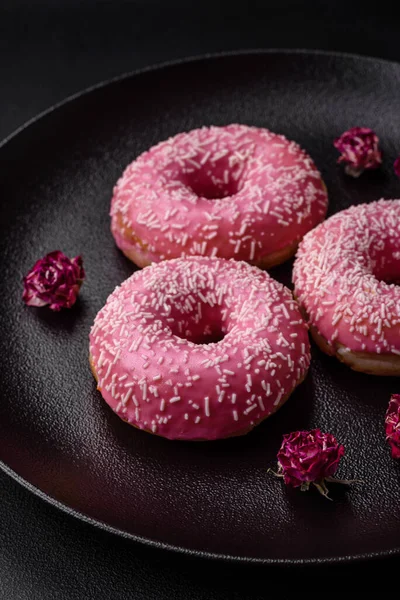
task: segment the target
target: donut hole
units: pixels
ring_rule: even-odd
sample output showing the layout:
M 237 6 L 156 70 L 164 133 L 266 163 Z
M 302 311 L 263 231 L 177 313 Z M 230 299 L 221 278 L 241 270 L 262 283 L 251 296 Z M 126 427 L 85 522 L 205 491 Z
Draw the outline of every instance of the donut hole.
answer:
M 393 284 L 400 285 L 400 269 L 396 270 L 390 268 L 386 268 L 381 270 L 375 271 L 373 272 L 374 276 L 379 282 L 383 282 L 387 284 Z
M 185 319 L 183 319 L 174 323 L 174 327 L 172 329 L 172 333 L 177 337 L 198 345 L 217 343 L 223 340 L 226 334 L 221 323 L 200 323 L 189 322 Z
M 210 305 L 199 302 L 194 310 L 191 314 L 183 313 L 175 309 L 171 315 L 174 320 L 169 324 L 172 334 L 181 339 L 184 339 L 195 344 L 201 345 L 217 343 L 223 340 L 226 334 L 226 327 L 222 318 L 220 306 L 209 307 Z
M 223 340 L 226 334 L 220 330 L 216 330 L 208 332 L 198 332 L 194 335 L 189 329 L 186 334 L 186 337 L 178 336 L 182 338 L 182 339 L 186 339 L 191 342 L 198 345 L 204 345 L 217 343 Z
M 184 170 L 183 177 L 183 182 L 196 196 L 212 200 L 223 199 L 237 194 L 243 188 L 243 179 L 242 177 L 243 165 L 238 169 L 238 164 L 232 165 L 227 157 L 214 161 L 210 160 L 206 163 L 198 168 L 192 168 Z
M 381 241 L 378 248 L 373 248 L 372 273 L 377 280 L 388 284 L 400 284 L 400 251 L 394 248 L 387 247 L 387 243 L 384 248 Z
M 238 182 L 231 180 L 226 183 L 213 180 L 211 177 L 198 176 L 192 178 L 186 185 L 196 196 L 205 198 L 211 200 L 221 199 L 235 195 L 239 191 Z

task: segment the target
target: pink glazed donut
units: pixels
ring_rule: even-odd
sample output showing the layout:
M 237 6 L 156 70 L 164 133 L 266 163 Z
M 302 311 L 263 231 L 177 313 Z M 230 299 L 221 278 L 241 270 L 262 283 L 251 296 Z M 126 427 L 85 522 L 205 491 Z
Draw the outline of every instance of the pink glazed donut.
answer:
M 269 268 L 286 260 L 293 255 L 301 238 L 325 217 L 328 201 L 326 188 L 316 167 L 310 157 L 296 143 L 265 129 L 234 124 L 223 127 L 206 127 L 179 134 L 153 147 L 129 165 L 115 187 L 111 207 L 111 229 L 118 247 L 135 263 L 141 267 L 167 259 L 193 255 L 229 258 L 245 261 L 263 268 Z
M 338 358 L 355 370 L 378 375 L 400 375 L 400 288 L 394 282 L 400 282 L 400 200 L 381 200 L 372 203 L 354 206 L 333 216 L 306 235 L 299 248 L 293 274 L 295 294 L 308 318 L 313 338 L 323 351 Z
M 243 262 L 214 258 L 196 257 L 162 262 L 136 272 L 112 293 L 96 318 L 90 334 L 90 359 L 92 370 L 104 399 L 122 419 L 139 428 L 170 439 L 189 440 L 210 440 L 245 434 L 282 405 L 306 375 L 310 360 L 308 334 L 298 306 L 289 290 L 262 271 Z

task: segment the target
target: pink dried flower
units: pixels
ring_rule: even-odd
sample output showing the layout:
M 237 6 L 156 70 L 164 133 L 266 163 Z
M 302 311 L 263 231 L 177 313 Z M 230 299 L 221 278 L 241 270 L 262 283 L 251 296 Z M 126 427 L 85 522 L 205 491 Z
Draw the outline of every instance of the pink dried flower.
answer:
M 302 491 L 307 491 L 312 483 L 323 496 L 328 497 L 328 490 L 325 482 L 351 483 L 346 480 L 338 480 L 333 477 L 345 452 L 343 445 L 339 444 L 331 433 L 322 433 L 318 428 L 310 431 L 299 431 L 284 435 L 282 444 L 277 456 L 278 460 L 278 472 L 274 474 L 283 478 L 285 484 L 295 488 L 300 487 Z
M 70 259 L 58 250 L 48 254 L 37 261 L 33 267 L 23 279 L 24 285 L 24 289 L 22 298 L 25 303 L 30 306 L 40 307 L 48 305 L 51 310 L 58 311 L 62 308 L 71 308 L 76 301 L 79 291 L 84 279 L 85 275 L 80 256 Z
M 392 457 L 396 459 L 400 458 L 400 394 L 393 394 L 391 397 L 386 414 L 385 423 L 386 438 L 391 448 Z
M 393 166 L 395 174 L 400 178 L 400 156 L 398 156 L 394 162 Z
M 357 177 L 366 169 L 374 169 L 380 166 L 382 162 L 382 153 L 379 147 L 379 139 L 373 130 L 363 127 L 353 127 L 334 140 L 334 145 L 341 153 L 337 163 L 346 162 L 345 172 L 353 177 Z

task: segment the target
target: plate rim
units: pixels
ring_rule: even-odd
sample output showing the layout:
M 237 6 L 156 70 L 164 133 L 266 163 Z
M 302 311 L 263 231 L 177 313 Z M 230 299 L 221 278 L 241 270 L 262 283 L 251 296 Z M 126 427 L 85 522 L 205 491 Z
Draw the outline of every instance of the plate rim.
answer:
M 4 462 L 0 459 L 0 469 L 8 476 L 37 497 L 66 514 L 96 528 L 154 549 L 171 552 L 177 555 L 222 562 L 232 564 L 282 566 L 299 566 L 310 567 L 345 564 L 353 564 L 368 561 L 400 556 L 400 546 L 387 550 L 346 555 L 340 556 L 297 559 L 293 558 L 259 558 L 226 554 L 193 549 L 156 540 L 127 532 L 122 529 L 109 525 L 105 522 L 91 517 L 82 512 L 70 507 L 44 492 L 21 476 Z M 155 72 L 184 64 L 229 57 L 252 55 L 277 55 L 316 56 L 354 60 L 369 63 L 379 63 L 399 67 L 400 62 L 394 60 L 348 52 L 301 48 L 250 48 L 246 49 L 207 53 L 154 63 L 144 67 L 124 72 L 114 77 L 103 80 L 68 96 L 60 101 L 48 107 L 22 124 L 0 141 L 0 151 L 11 141 L 31 126 L 60 108 L 91 93 L 127 79 L 149 72 Z
M 183 64 L 227 57 L 268 54 L 301 55 L 305 56 L 309 55 L 316 56 L 341 58 L 374 63 L 379 62 L 385 65 L 400 66 L 400 61 L 360 54 L 347 52 L 302 48 L 249 48 L 245 49 L 215 52 L 188 56 L 170 60 L 153 63 L 147 66 L 127 71 L 110 78 L 102 80 L 67 96 L 58 102 L 49 106 L 20 125 L 4 138 L 0 140 L 0 150 L 7 144 L 26 129 L 54 111 L 86 95 L 115 83 L 149 72 L 154 72 L 165 68 L 177 66 Z
M 109 525 L 103 521 L 91 517 L 82 512 L 72 508 L 47 494 L 26 480 L 4 462 L 0 460 L 0 469 L 9 477 L 40 499 L 65 514 L 98 529 L 156 550 L 171 552 L 177 555 L 231 564 L 253 565 L 257 566 L 298 567 L 337 566 L 341 564 L 351 564 L 364 563 L 368 561 L 400 556 L 400 546 L 386 551 L 354 554 L 342 556 L 297 559 L 293 558 L 262 558 L 241 556 L 198 550 L 155 540 L 150 538 L 130 533 L 116 527 Z

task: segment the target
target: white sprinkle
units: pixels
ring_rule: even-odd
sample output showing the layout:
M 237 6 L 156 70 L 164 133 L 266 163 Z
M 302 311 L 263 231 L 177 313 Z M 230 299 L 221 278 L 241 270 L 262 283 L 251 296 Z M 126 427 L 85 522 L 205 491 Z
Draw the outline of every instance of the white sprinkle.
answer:
M 160 403 L 160 411 L 163 412 L 165 408 L 165 401 L 163 398 Z
M 211 154 L 210 150 L 209 152 L 208 150 L 203 156 L 200 161 L 200 164 L 203 165 L 207 162 Z
M 254 240 L 252 240 L 251 245 L 251 247 L 249 259 L 252 260 L 254 259 L 256 243 Z
M 247 228 L 247 224 L 245 221 L 243 224 L 242 222 L 241 228 L 238 234 L 239 236 L 243 236 Z
M 238 421 L 238 414 L 236 410 L 233 410 L 233 417 L 235 421 Z
M 279 403 L 284 393 L 284 391 L 285 390 L 281 389 L 275 401 L 274 402 L 274 406 L 277 406 Z
M 128 390 L 122 398 L 121 401 L 124 406 L 127 402 L 132 393 L 133 389 L 131 388 L 128 389 Z
M 132 387 L 136 385 L 137 384 L 133 381 L 129 381 L 131 382 L 127 382 L 124 386 L 126 388 Z
M 173 403 L 177 402 L 181 400 L 181 397 L 179 396 L 175 396 L 171 398 L 169 402 L 172 403 Z
M 129 348 L 129 352 L 137 352 L 138 348 L 142 341 L 144 337 L 140 336 L 138 338 L 133 340 L 131 345 Z
M 104 377 L 104 379 L 107 379 L 109 377 L 113 364 L 110 362 L 108 366 L 108 368 Z
M 199 298 L 203 301 L 202 302 L 206 304 L 207 302 L 207 300 L 203 294 L 199 291 L 198 290 L 198 294 Z
M 103 363 L 104 357 L 104 350 L 101 350 L 98 363 L 98 368 L 102 368 L 101 367 Z
M 284 314 L 287 319 L 289 319 L 289 314 L 285 305 L 283 303 L 281 306 L 283 314 Z M 297 336 L 297 334 L 290 334 L 293 336 Z
M 209 397 L 206 396 L 204 399 L 204 405 L 205 415 L 208 417 L 210 417 L 209 398 Z

